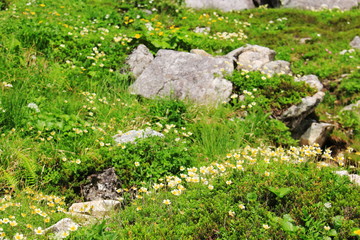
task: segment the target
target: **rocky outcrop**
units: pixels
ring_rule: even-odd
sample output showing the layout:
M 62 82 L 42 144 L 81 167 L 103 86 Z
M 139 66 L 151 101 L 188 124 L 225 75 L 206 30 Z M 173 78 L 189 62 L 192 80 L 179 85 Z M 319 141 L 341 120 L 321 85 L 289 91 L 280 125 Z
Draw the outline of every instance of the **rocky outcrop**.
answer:
M 224 11 L 234 11 L 238 10 L 249 9 L 263 5 L 266 5 L 271 8 L 285 7 L 290 8 L 311 9 L 309 10 L 325 9 L 323 8 L 330 9 L 337 8 L 343 10 L 347 10 L 358 5 L 360 2 L 360 0 L 319 0 L 315 1 L 309 0 L 185 0 L 185 5 L 192 8 L 201 9 L 218 9 Z
M 325 93 L 320 91 L 315 94 L 315 95 L 303 98 L 301 103 L 297 105 L 292 106 L 282 113 L 279 119 L 285 123 L 290 129 L 290 130 L 294 130 L 300 126 L 304 119 L 314 111 L 316 107 L 323 99 L 325 95 Z
M 116 174 L 114 168 L 109 168 L 102 172 L 97 174 L 93 174 L 87 177 L 87 178 L 90 183 L 83 186 L 81 192 L 84 197 L 87 201 L 97 200 L 112 199 L 116 199 L 119 197 L 119 193 L 116 190 L 120 187 L 120 183 Z
M 135 77 L 137 77 L 141 75 L 141 74 L 148 65 L 153 61 L 154 57 L 147 47 L 145 45 L 141 44 L 129 55 L 129 56 L 126 61 L 126 62 L 130 67 L 131 72 L 133 73 Z
M 198 104 L 211 104 L 215 105 L 223 101 L 227 101 L 232 91 L 232 83 L 224 78 L 224 74 L 231 73 L 234 69 L 231 59 L 224 57 L 215 57 L 183 52 L 179 52 L 171 50 L 159 50 L 155 58 L 136 80 L 129 88 L 131 93 L 140 95 L 147 98 L 164 97 L 172 97 L 183 100 L 187 99 Z
M 149 129 L 141 130 L 132 130 L 127 132 L 123 134 L 118 134 L 113 136 L 115 142 L 120 143 L 126 143 L 130 142 L 135 143 L 136 139 L 142 138 L 146 138 L 155 136 L 160 137 L 164 137 L 164 135 L 163 134 L 156 131 L 148 128 Z
M 350 46 L 353 48 L 355 48 L 360 49 L 360 38 L 359 36 L 355 36 L 353 40 L 350 42 Z
M 197 9 L 218 9 L 224 11 L 232 11 L 255 8 L 255 6 L 252 0 L 230 0 L 232 1 L 226 0 L 185 0 L 185 2 L 186 6 Z
M 286 61 L 280 60 L 274 61 L 275 56 L 276 52 L 266 47 L 255 45 L 249 45 L 249 44 L 245 46 L 234 50 L 227 54 L 226 56 L 231 58 L 235 61 L 237 65 L 236 69 L 239 70 L 255 71 L 258 70 L 270 75 L 278 73 L 287 74 L 291 73 L 290 67 L 290 63 Z
M 333 129 L 335 127 L 331 124 L 327 123 L 312 123 L 312 125 L 307 130 L 301 137 L 300 140 L 300 145 L 310 145 L 319 144 L 320 147 L 322 147 L 326 141 L 330 133 Z

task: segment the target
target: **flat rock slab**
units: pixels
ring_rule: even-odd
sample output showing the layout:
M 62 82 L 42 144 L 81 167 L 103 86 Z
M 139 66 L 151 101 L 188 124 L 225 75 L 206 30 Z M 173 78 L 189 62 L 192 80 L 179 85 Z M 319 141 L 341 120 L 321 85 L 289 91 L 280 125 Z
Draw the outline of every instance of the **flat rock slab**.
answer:
M 303 81 L 305 82 L 313 88 L 318 90 L 316 91 L 321 91 L 323 89 L 323 85 L 320 81 L 316 75 L 305 75 L 305 76 L 298 78 L 295 79 L 295 81 Z
M 98 201 L 93 201 L 77 203 L 72 204 L 70 208 L 69 207 L 69 212 L 73 213 L 77 213 L 86 214 L 97 217 L 103 217 L 107 215 L 112 211 L 118 208 L 122 204 L 118 201 L 114 200 L 102 200 Z
M 179 52 L 171 50 L 159 50 L 155 58 L 130 87 L 131 94 L 137 94 L 147 98 L 164 97 L 172 97 L 183 100 L 187 99 L 201 105 L 217 104 L 222 102 L 227 101 L 232 91 L 232 83 L 224 78 L 224 74 L 231 74 L 234 69 L 233 63 L 231 59 L 226 57 L 217 57 L 205 56 L 193 53 Z
M 320 91 L 318 92 L 312 96 L 310 96 L 303 98 L 301 103 L 297 105 L 294 105 L 289 108 L 284 112 L 282 114 L 279 118 L 282 121 L 292 130 L 296 129 L 301 123 L 304 119 L 314 111 L 316 107 L 323 99 L 325 95 L 325 93 Z

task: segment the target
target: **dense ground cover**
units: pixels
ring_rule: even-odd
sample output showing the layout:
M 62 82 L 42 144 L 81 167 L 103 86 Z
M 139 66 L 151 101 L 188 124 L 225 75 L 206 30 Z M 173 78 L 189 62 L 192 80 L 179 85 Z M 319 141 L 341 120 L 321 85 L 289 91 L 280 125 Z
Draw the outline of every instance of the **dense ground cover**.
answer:
M 339 112 L 342 107 L 360 99 L 360 50 L 339 54 L 343 49 L 350 49 L 349 43 L 360 29 L 360 12 L 358 8 L 350 11 L 327 10 L 315 12 L 290 9 L 257 9 L 228 13 L 211 10 L 196 11 L 184 8 L 171 1 L 52 1 L 45 2 L 16 0 L 3 3 L 0 18 L 0 193 L 3 197 L 0 201 L 0 237 L 38 239 L 43 236 L 43 230 L 65 215 L 67 204 L 81 200 L 80 186 L 86 182 L 86 176 L 111 166 L 115 167 L 123 185 L 124 208 L 96 227 L 83 227 L 69 236 L 75 239 L 158 239 L 259 239 L 270 238 L 293 239 L 356 239 L 360 225 L 359 190 L 346 177 L 337 177 L 332 172 L 340 167 L 359 174 L 360 128 L 360 112 Z M 290 61 L 294 75 L 316 74 L 321 79 L 327 90 L 325 99 L 316 112 L 321 120 L 336 124 L 330 143 L 345 142 L 348 148 L 343 157 L 332 157 L 316 147 L 296 148 L 297 144 L 284 124 L 270 117 L 273 110 L 282 110 L 313 91 L 306 86 L 293 82 L 293 76 L 284 75 L 269 77 L 257 72 L 239 72 L 227 77 L 236 85 L 233 96 L 245 93 L 246 100 L 240 103 L 236 97 L 215 109 L 198 106 L 172 99 L 144 99 L 128 94 L 127 89 L 134 79 L 124 62 L 129 53 L 142 42 L 154 52 L 162 48 L 184 51 L 199 48 L 215 55 L 222 55 L 247 43 L 265 46 L 275 50 L 277 59 Z M 121 132 L 148 127 L 164 133 L 166 137 L 142 140 L 135 144 L 115 144 L 111 136 Z M 196 27 L 211 27 L 206 33 L 194 33 Z M 300 38 L 312 38 L 304 44 L 299 44 Z

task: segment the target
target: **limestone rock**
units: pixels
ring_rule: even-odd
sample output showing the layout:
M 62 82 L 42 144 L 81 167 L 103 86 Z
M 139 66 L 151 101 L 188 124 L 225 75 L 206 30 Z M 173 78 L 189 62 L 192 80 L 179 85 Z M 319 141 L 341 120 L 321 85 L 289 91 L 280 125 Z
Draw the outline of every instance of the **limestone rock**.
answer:
M 63 239 L 63 238 L 62 234 L 72 231 L 69 229 L 74 228 L 76 229 L 80 227 L 80 225 L 74 222 L 72 219 L 68 218 L 63 218 L 65 219 L 62 219 L 55 224 L 51 226 L 46 229 L 45 230 L 46 233 L 54 233 L 54 239 Z
M 172 97 L 183 100 L 188 99 L 198 104 L 217 104 L 224 101 L 227 101 L 232 91 L 232 83 L 223 77 L 223 73 L 232 73 L 234 67 L 231 59 L 224 57 L 217 57 L 203 56 L 193 53 L 179 52 L 171 50 L 159 50 L 155 58 L 130 87 L 129 89 L 131 93 L 140 95 L 147 98 L 164 97 Z
M 360 38 L 359 36 L 355 36 L 353 40 L 350 42 L 350 46 L 353 48 L 355 48 L 360 49 Z
M 295 79 L 295 81 L 304 81 L 313 88 L 318 89 L 316 90 L 321 91 L 323 88 L 323 84 L 321 83 L 316 75 L 308 75 L 304 76 L 300 78 Z
M 255 7 L 255 6 L 252 0 L 185 0 L 185 3 L 187 7 L 189 7 L 199 9 L 218 9 L 224 11 L 233 11 L 245 9 L 250 9 Z
M 212 55 L 201 49 L 193 49 L 189 52 L 192 53 L 197 54 L 201 56 L 210 57 L 212 57 Z
M 312 113 L 317 105 L 322 101 L 326 93 L 322 92 L 318 92 L 312 96 L 310 96 L 303 98 L 301 103 L 297 105 L 294 105 L 289 108 L 284 112 L 283 112 L 279 118 L 282 121 L 292 130 L 296 129 L 306 117 Z
M 102 172 L 103 173 L 93 174 L 87 177 L 90 183 L 83 186 L 81 191 L 83 196 L 87 200 L 95 200 L 112 199 L 116 199 L 120 196 L 119 195 L 116 190 L 120 187 L 120 183 L 116 174 L 114 168 L 109 168 Z
M 93 201 L 77 203 L 72 204 L 70 208 L 69 207 L 69 212 L 74 213 L 86 214 L 97 217 L 103 217 L 107 215 L 112 211 L 120 207 L 121 205 L 122 204 L 118 201 L 114 200 L 100 200 L 96 201 Z
M 360 186 L 360 175 L 356 174 L 349 174 L 348 171 L 344 170 L 340 170 L 342 171 L 335 171 L 334 173 L 340 176 L 348 176 L 351 182 L 352 182 L 356 185 Z
M 246 45 L 246 46 L 236 49 L 227 54 L 226 56 L 233 58 L 237 63 L 237 68 L 238 70 L 242 70 L 242 69 L 250 71 L 261 70 L 263 65 L 273 61 L 276 53 L 272 50 L 268 48 L 256 45 Z
M 129 56 L 126 61 L 126 62 L 130 67 L 131 72 L 133 73 L 135 77 L 138 77 L 151 62 L 153 61 L 154 57 L 146 46 L 142 44 L 140 44 Z
M 351 111 L 356 108 L 359 108 L 360 106 L 360 100 L 355 103 L 345 106 L 341 111 Z
M 358 0 L 319 0 L 315 1 L 311 0 L 283 0 L 281 4 L 285 7 L 292 8 L 311 9 L 315 9 L 330 8 L 328 9 L 338 8 L 342 10 L 347 10 L 353 7 L 358 5 Z
M 163 134 L 156 131 L 148 128 L 149 129 L 141 130 L 132 130 L 127 132 L 123 134 L 118 134 L 113 136 L 115 142 L 120 143 L 125 143 L 130 142 L 134 143 L 136 139 L 141 138 L 146 138 L 156 136 L 160 137 L 164 137 L 164 135 Z
M 267 63 L 265 63 L 261 68 L 264 73 L 271 75 L 279 73 L 280 74 L 290 74 L 291 72 L 290 67 L 290 63 L 286 61 L 281 60 L 277 60 L 275 61 L 271 61 Z
M 313 145 L 316 143 L 320 145 L 321 148 L 324 144 L 329 134 L 333 129 L 335 127 L 331 124 L 325 123 L 313 123 L 307 131 L 301 136 L 300 140 L 300 144 L 303 145 Z

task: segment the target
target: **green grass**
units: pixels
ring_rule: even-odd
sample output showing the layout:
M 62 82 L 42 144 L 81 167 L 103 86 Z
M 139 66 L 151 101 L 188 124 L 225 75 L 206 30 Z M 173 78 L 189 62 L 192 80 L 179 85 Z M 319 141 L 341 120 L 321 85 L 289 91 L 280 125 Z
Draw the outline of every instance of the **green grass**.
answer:
M 83 200 L 79 191 L 87 176 L 114 166 L 124 189 L 145 186 L 153 193 L 136 200 L 130 193 L 123 193 L 126 203 L 123 209 L 112 213 L 111 218 L 95 226 L 83 227 L 70 235 L 69 239 L 263 239 L 357 239 L 353 232 L 360 228 L 358 187 L 350 183 L 348 179 L 335 176 L 332 171 L 342 168 L 359 175 L 360 130 L 358 113 L 339 113 L 343 107 L 360 99 L 358 79 L 360 62 L 359 50 L 341 55 L 340 51 L 350 49 L 349 42 L 357 35 L 360 24 L 360 9 L 348 11 L 327 10 L 315 12 L 290 9 L 256 9 L 227 13 L 211 10 L 194 11 L 177 5 L 180 1 L 122 1 L 98 0 L 29 2 L 21 0 L 1 2 L 0 24 L 0 218 L 16 221 L 18 225 L 0 224 L 0 233 L 10 239 L 19 232 L 29 239 L 48 239 L 43 235 L 35 236 L 34 230 L 40 226 L 43 230 L 65 216 L 62 209 L 56 210 L 52 203 L 65 209 L 73 202 Z M 236 72 L 227 78 L 235 85 L 231 101 L 216 108 L 195 106 L 190 103 L 172 99 L 146 99 L 129 94 L 127 88 L 135 80 L 124 60 L 138 44 L 144 44 L 154 53 L 163 48 L 185 51 L 198 48 L 215 55 L 223 55 L 248 43 L 269 47 L 277 52 L 276 59 L 289 61 L 294 75 L 316 74 L 325 85 L 327 95 L 315 112 L 321 120 L 334 123 L 337 127 L 331 135 L 332 141 L 346 142 L 346 147 L 354 148 L 344 153 L 344 158 L 324 158 L 331 166 L 318 168 L 317 162 L 325 160 L 318 155 L 300 163 L 288 162 L 281 158 L 281 154 L 297 144 L 284 124 L 272 117 L 272 111 L 280 112 L 315 91 L 302 83 L 295 83 L 292 76 L 278 75 L 263 80 L 260 72 L 241 73 Z M 162 132 L 166 138 L 145 139 L 134 144 L 117 145 L 111 137 L 117 133 L 148 127 Z M 181 176 L 193 167 L 212 166 L 214 162 L 226 164 L 226 172 L 207 180 L 207 185 L 194 183 Z M 152 187 L 154 183 L 167 183 L 166 176 L 178 176 L 186 190 L 179 196 L 170 193 L 171 186 L 155 191 Z M 279 147 L 275 151 L 280 160 L 264 157 L 273 146 Z M 244 157 L 244 163 L 235 163 L 232 155 L 234 150 Z M 208 34 L 192 32 L 197 27 L 211 27 Z M 32 211 L 34 207 L 46 212 L 47 220 Z M 300 153 L 293 156 L 295 162 L 305 156 Z M 304 44 L 299 43 L 301 38 L 312 38 Z M 242 94 L 247 95 L 243 102 L 237 97 Z M 142 10 L 154 8 L 152 15 Z M 165 199 L 172 200 L 170 205 L 162 204 Z M 227 161 L 239 166 L 237 171 Z M 227 38 L 228 33 L 237 33 L 233 37 Z M 332 207 L 325 208 L 324 203 L 331 203 Z M 238 204 L 245 204 L 245 210 L 239 208 Z

